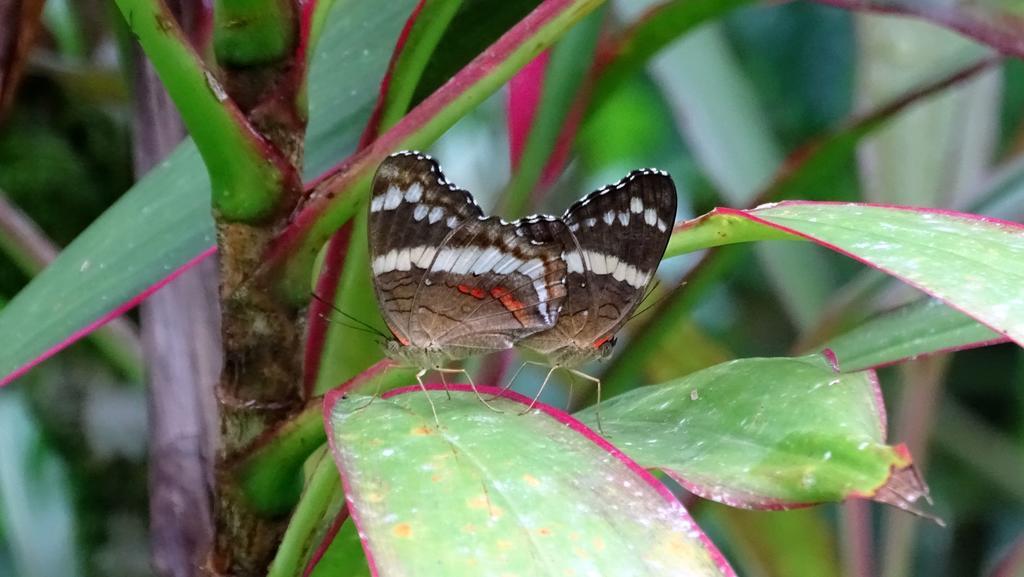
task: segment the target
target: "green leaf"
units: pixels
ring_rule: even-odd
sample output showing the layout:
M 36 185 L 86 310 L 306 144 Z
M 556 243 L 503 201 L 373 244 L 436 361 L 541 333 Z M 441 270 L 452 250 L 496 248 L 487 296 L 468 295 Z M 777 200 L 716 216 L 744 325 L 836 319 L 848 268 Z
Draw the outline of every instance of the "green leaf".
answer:
M 461 0 L 442 0 L 420 4 L 410 16 L 393 54 L 388 72 L 381 83 L 381 94 L 360 143 L 366 145 L 405 115 L 424 68 L 434 57 L 437 44 L 461 4 Z M 330 299 L 338 310 L 353 314 L 362 322 L 374 327 L 385 327 L 378 310 L 372 282 L 367 239 L 368 208 L 364 205 L 356 214 L 347 230 L 343 229 L 332 237 L 324 251 L 325 259 L 315 291 L 324 292 L 336 281 L 334 294 L 319 294 L 321 298 Z M 319 340 L 318 331 L 310 330 L 307 340 L 307 354 L 317 354 L 320 362 L 306 366 L 307 371 L 315 371 L 314 392 L 321 394 L 364 370 L 381 357 L 381 347 L 374 336 L 347 323 L 335 322 L 327 324 L 323 339 Z M 341 268 L 340 280 L 323 277 L 334 273 Z M 323 307 L 313 302 L 311 313 Z M 326 322 L 311 316 L 310 323 Z M 474 55 L 463 55 L 468 60 Z
M 539 576 L 587 575 L 733 575 L 731 570 L 670 493 L 656 480 L 568 416 L 546 407 L 520 416 L 527 398 L 493 400 L 504 413 L 491 412 L 463 385 L 448 398 L 442 390 L 429 392 L 443 425 L 436 426 L 427 395 L 415 387 L 384 399 L 332 395 L 325 405 L 331 429 L 330 438 L 352 512 L 378 574 L 467 576 L 509 574 Z
M 187 142 L 131 189 L 75 241 L 0 312 L 0 385 L 10 381 L 35 363 L 50 356 L 92 328 L 117 314 L 145 291 L 163 281 L 213 246 L 215 237 L 210 209 L 210 182 L 194 144 Z M 328 23 L 311 72 L 310 101 L 310 129 L 307 139 L 309 169 L 313 172 L 324 170 L 354 148 L 377 95 L 376 89 L 404 17 L 414 0 L 384 3 L 352 0 L 341 4 Z M 359 53 L 352 56 L 353 46 L 360 46 Z
M 351 217 L 367 193 L 372 175 L 381 161 L 395 150 L 425 148 L 469 111 L 500 88 L 516 71 L 557 40 L 578 21 L 602 4 L 602 0 L 546 0 L 405 117 L 367 148 L 354 155 L 321 180 L 305 205 L 296 212 L 289 227 L 280 234 L 266 259 L 267 267 L 278 271 L 281 281 L 281 290 L 298 301 L 307 299 L 310 273 L 317 254 L 329 236 Z
M 910 463 L 902 451 L 884 444 L 884 412 L 873 373 L 838 374 L 819 356 L 801 358 L 743 359 L 720 364 L 668 383 L 638 388 L 576 415 L 586 424 L 596 424 L 598 409 L 605 434 L 640 465 L 665 471 L 689 490 L 705 498 L 739 507 L 772 508 L 876 495 L 891 479 L 892 469 L 905 469 Z
M 194 145 L 186 144 L 140 182 L 86 230 L 0 312 L 0 361 L 0 385 L 8 382 L 35 364 L 62 349 L 92 328 L 126 310 L 193 259 L 209 250 L 215 240 L 209 206 L 209 182 Z M 197 192 L 207 198 L 188 198 Z
M 960 310 L 1019 343 L 1024 343 L 1024 296 L 1020 289 L 1024 281 L 1024 226 L 1016 223 L 949 211 L 859 204 L 785 202 L 747 212 L 756 221 L 796 234 L 849 256 L 896 277 Z
M 855 371 L 892 364 L 924 355 L 976 347 L 1006 341 L 1003 336 L 977 322 L 970 317 L 935 300 L 928 299 L 907 305 L 874 318 L 818 347 L 831 349 L 837 358 L 841 360 L 840 369 L 845 372 Z
M 425 3 L 419 8 L 411 27 L 407 24 L 408 35 L 393 59 L 393 65 L 386 81 L 387 92 L 382 95 L 379 129 L 387 129 L 397 123 L 406 113 L 413 103 L 413 98 L 424 72 L 431 60 L 436 56 L 435 51 L 453 19 L 462 7 L 463 0 L 436 0 Z M 431 92 L 440 84 L 430 87 Z M 466 54 L 467 59 L 476 54 Z
M 300 500 L 292 513 L 286 530 L 273 560 L 268 570 L 267 577 L 292 577 L 300 574 L 329 532 L 331 527 L 344 504 L 342 489 L 338 473 L 330 459 L 325 447 L 312 459 L 311 470 Z
M 530 126 L 519 127 L 519 132 L 527 135 L 511 178 L 502 196 L 500 213 L 508 217 L 521 217 L 530 207 L 533 192 L 541 183 L 544 170 L 548 166 L 559 140 L 567 126 L 567 121 L 573 107 L 580 97 L 580 92 L 590 75 L 598 38 L 605 20 L 605 10 L 598 10 L 585 18 L 551 49 L 543 73 L 538 103 L 530 116 Z M 526 118 L 516 118 L 518 122 Z

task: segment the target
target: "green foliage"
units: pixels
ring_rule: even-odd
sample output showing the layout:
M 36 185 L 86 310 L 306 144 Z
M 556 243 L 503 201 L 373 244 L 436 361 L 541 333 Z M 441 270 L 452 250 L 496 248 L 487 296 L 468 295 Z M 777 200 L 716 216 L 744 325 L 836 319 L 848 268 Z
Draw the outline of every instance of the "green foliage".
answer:
M 313 257 L 338 226 L 352 221 L 354 232 L 335 301 L 343 311 L 377 326 L 365 254 L 364 193 L 377 161 L 395 148 L 428 147 L 440 137 L 464 143 L 457 158 L 440 158 L 457 184 L 475 170 L 495 189 L 512 190 L 498 202 L 516 215 L 534 200 L 556 214 L 572 199 L 638 165 L 663 166 L 675 173 L 684 207 L 730 206 L 676 228 L 651 302 L 658 308 L 628 324 L 604 383 L 605 400 L 574 415 L 603 434 L 624 456 L 549 407 L 520 417 L 523 403 L 502 398 L 495 414 L 468 392 L 411 391 L 381 399 L 335 394 L 324 415 L 315 402 L 265 439 L 233 471 L 254 507 L 271 516 L 294 515 L 271 573 L 298 576 L 322 545 L 327 553 L 313 574 L 369 574 L 358 542 L 361 535 L 381 572 L 438 568 L 453 576 L 509 569 L 536 575 L 595 568 L 617 574 L 689 562 L 693 574 L 725 574 L 682 509 L 630 459 L 711 500 L 760 509 L 868 497 L 891 503 L 920 496 L 910 467 L 926 461 L 938 511 L 959 533 L 912 532 L 900 521 L 878 535 L 853 508 L 842 529 L 818 509 L 784 518 L 696 505 L 692 509 L 743 575 L 840 574 L 860 559 L 850 540 L 879 546 L 883 577 L 942 570 L 926 558 L 950 559 L 957 574 L 975 574 L 998 552 L 1001 535 L 1020 531 L 1021 356 L 1015 344 L 956 355 L 926 407 L 908 405 L 917 382 L 911 369 L 880 374 L 894 424 L 889 439 L 872 368 L 964 348 L 1024 339 L 1020 225 L 917 209 L 807 202 L 750 207 L 748 203 L 797 197 L 819 201 L 880 200 L 1022 218 L 1022 164 L 1013 161 L 993 180 L 995 146 L 1011 161 L 1021 150 L 1020 103 L 1024 82 L 1019 61 L 968 70 L 986 50 L 927 28 L 811 4 L 740 7 L 744 0 L 665 2 L 652 17 L 635 4 L 604 12 L 597 1 L 503 2 L 480 0 L 426 2 L 395 64 L 373 133 L 387 134 L 354 157 L 406 18 L 417 1 L 317 3 L 311 17 L 305 178 L 331 173 L 336 185 L 317 189 L 275 257 L 283 291 L 295 303 L 308 298 Z M 96 90 L 111 73 L 92 69 L 90 39 L 111 37 L 110 25 L 86 35 L 68 7 L 49 8 L 51 33 L 64 48 L 62 67 L 39 59 L 26 86 L 43 87 L 44 99 L 22 97 L 0 132 L 0 187 L 66 250 L 0 313 L 0 378 L 64 346 L 214 245 L 210 206 L 229 219 L 258 222 L 273 209 L 284 172 L 262 142 L 239 128 L 237 112 L 186 45 L 157 25 L 165 15 L 149 0 L 119 0 L 199 144 L 187 143 L 122 196 L 128 167 L 124 90 Z M 94 448 L 83 443 L 41 444 L 39 462 L 0 467 L 0 569 L 104 554 L 92 537 L 78 550 L 42 557 L 24 537 L 54 511 L 61 521 L 105 519 L 106 510 L 67 507 L 68 495 L 93 495 L 43 474 L 42 463 L 89 463 Z M 219 1 L 213 50 L 226 65 L 266 64 L 288 53 L 296 39 L 275 2 Z M 519 170 L 503 183 L 505 157 L 481 157 L 479 150 L 502 149 L 506 119 L 468 115 L 543 49 L 551 48 L 544 93 Z M 38 373 L 50 386 L 37 415 L 19 408 L 0 457 L 10 460 L 28 451 L 19 430 L 67 436 L 53 424 L 69 414 L 86 394 L 52 394 L 68 381 L 93 383 L 74 368 L 61 375 Z M 377 343 L 351 329 L 332 325 L 315 386 L 324 392 L 380 359 Z M 952 10 L 953 25 L 1002 49 L 1023 34 L 1009 23 Z M 560 137 L 573 148 L 564 176 L 544 199 L 535 186 Z M 549 11 L 511 45 L 459 72 L 539 4 Z M 935 299 L 904 291 L 798 238 L 814 241 L 924 290 Z M 556 372 L 543 403 L 594 399 Z M 392 369 L 358 384 L 364 394 L 413 382 L 410 371 Z M 24 275 L 3 261 L 0 299 L 16 295 Z M 37 489 L 35 515 L 12 506 L 12 489 Z M 838 369 L 816 357 L 739 358 L 828 349 L 837 356 Z M 351 500 L 346 504 L 323 442 L 329 436 Z M 931 2 L 867 3 L 929 16 Z M 343 506 L 352 516 L 332 544 L 322 543 Z M 526 370 L 516 388 L 534 391 L 545 373 Z M 243 20 L 264 32 L 235 35 L 231 23 Z M 0 242 L 13 263 L 24 257 L 17 243 Z M 720 249 L 693 272 L 693 252 Z M 579 133 L 565 118 L 582 103 Z M 470 135 L 484 134 L 498 145 L 475 147 Z M 116 478 L 82 476 L 110 491 Z M 978 9 L 1004 17 L 1007 9 L 990 2 Z M 949 538 L 967 530 L 982 535 L 968 543 Z M 2 392 L 0 409 L 22 402 Z M 140 483 L 126 505 L 139 509 Z M 920 551 L 913 566 L 905 542 Z

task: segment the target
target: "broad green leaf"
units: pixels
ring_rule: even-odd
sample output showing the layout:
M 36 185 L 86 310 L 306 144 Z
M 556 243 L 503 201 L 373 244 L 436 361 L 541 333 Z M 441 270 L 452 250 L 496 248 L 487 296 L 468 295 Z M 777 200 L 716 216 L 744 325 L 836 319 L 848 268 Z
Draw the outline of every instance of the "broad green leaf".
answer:
M 214 246 L 209 179 L 193 143 L 187 142 L 129 191 L 81 235 L 0 313 L 0 384 L 7 382 L 35 363 L 50 356 L 131 304 L 132 300 Z M 352 0 L 341 4 L 329 20 L 313 64 L 310 89 L 310 124 L 307 159 L 311 174 L 322 171 L 353 149 L 377 95 L 376 89 L 395 39 L 414 0 L 385 3 Z
M 733 575 L 732 571 L 667 489 L 605 442 L 566 415 L 546 407 L 520 415 L 528 399 L 499 398 L 491 401 L 504 412 L 492 412 L 462 385 L 447 398 L 443 391 L 422 392 L 416 386 L 368 403 L 368 397 L 331 395 L 325 404 L 335 458 L 342 475 L 351 512 L 364 538 L 364 545 L 379 575 L 516 575 L 543 576 L 585 575 Z M 427 394 L 437 407 L 441 425 L 436 425 Z
M 840 361 L 840 369 L 846 373 L 895 363 L 924 355 L 976 347 L 1004 341 L 1005 337 L 977 322 L 970 317 L 935 300 L 928 299 L 907 305 L 878 316 L 830 341 L 820 347 L 830 349 Z
M 577 414 L 584 423 L 596 425 L 598 409 L 604 432 L 622 450 L 644 467 L 661 469 L 691 491 L 703 497 L 734 506 L 771 508 L 872 496 L 884 499 L 894 470 L 902 470 L 911 465 L 903 450 L 885 445 L 884 411 L 873 373 L 838 374 L 820 356 L 801 358 L 744 359 L 724 363 L 664 384 L 641 387 Z M 916 494 L 903 495 L 912 502 Z
M 753 210 L 746 214 L 757 221 L 801 236 L 851 257 L 900 279 L 949 304 L 1019 343 L 1024 343 L 1024 293 L 1020 290 L 1024 280 L 1024 225 L 972 215 L 945 211 L 859 204 L 785 202 Z

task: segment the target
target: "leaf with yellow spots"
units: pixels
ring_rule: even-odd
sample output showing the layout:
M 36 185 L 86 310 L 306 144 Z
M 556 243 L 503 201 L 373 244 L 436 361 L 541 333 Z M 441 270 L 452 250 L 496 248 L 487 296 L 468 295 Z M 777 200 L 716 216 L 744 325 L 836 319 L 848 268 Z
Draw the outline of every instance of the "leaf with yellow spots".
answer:
M 365 397 L 329 395 L 325 403 L 334 455 L 344 482 L 350 511 L 377 576 L 444 576 L 515 575 L 525 577 L 561 577 L 579 575 L 729 577 L 735 574 L 676 499 L 654 477 L 570 416 L 546 406 L 519 416 L 527 400 L 511 393 L 492 401 L 503 413 L 488 410 L 465 386 L 455 386 L 450 399 L 439 389 L 425 394 L 417 388 L 396 391 L 367 405 Z M 442 419 L 438 427 L 426 395 L 430 394 Z

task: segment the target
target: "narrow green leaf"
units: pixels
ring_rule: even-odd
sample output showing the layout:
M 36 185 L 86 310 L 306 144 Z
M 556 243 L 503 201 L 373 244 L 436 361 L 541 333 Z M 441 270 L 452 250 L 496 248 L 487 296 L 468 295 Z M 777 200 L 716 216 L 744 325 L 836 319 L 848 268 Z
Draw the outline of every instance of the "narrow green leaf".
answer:
M 463 385 L 448 399 L 442 390 L 424 394 L 417 387 L 367 404 L 368 398 L 334 395 L 325 403 L 336 461 L 342 474 L 353 519 L 357 522 L 376 571 L 383 575 L 413 574 L 459 576 L 511 574 L 541 576 L 587 575 L 733 575 L 732 571 L 670 493 L 656 480 L 568 416 L 546 408 L 519 415 L 528 399 L 493 401 L 504 413 L 490 411 Z M 437 404 L 442 425 L 436 426 L 427 395 Z
M 208 201 L 190 202 L 172 191 L 186 193 L 208 190 L 208 178 L 194 146 L 189 144 L 182 147 L 167 161 L 141 181 L 86 230 L 0 312 L 0 360 L 0 384 L 8 382 L 28 369 L 37 361 L 50 356 L 87 332 L 90 324 L 97 324 L 122 312 L 135 303 L 131 301 L 160 283 L 215 243 Z
M 188 142 L 147 175 L 84 232 L 0 313 L 0 384 L 7 383 L 34 363 L 55 353 L 106 318 L 118 314 L 125 304 L 213 247 L 215 239 L 210 209 L 210 183 L 194 143 Z M 306 140 L 311 171 L 322 170 L 353 150 L 377 95 L 376 90 L 403 20 L 414 0 L 384 3 L 350 0 L 342 3 L 327 23 L 320 50 L 314 59 L 310 89 L 310 132 Z M 349 55 L 355 45 L 361 47 L 357 56 Z
M 605 10 L 598 10 L 585 18 L 551 49 L 544 74 L 539 101 L 532 117 L 532 124 L 524 131 L 528 134 L 515 170 L 502 196 L 500 213 L 508 217 L 521 217 L 529 208 L 531 194 L 540 183 L 545 168 L 549 162 L 584 83 L 590 76 L 597 40 L 605 19 Z
M 413 98 L 422 78 L 423 73 L 452 20 L 463 4 L 463 0 L 435 0 L 424 3 L 406 37 L 404 46 L 394 59 L 388 82 L 387 91 L 383 96 L 382 110 L 379 125 L 381 130 L 389 128 L 398 122 L 405 114 L 413 103 Z
M 397 39 L 408 16 L 418 0 L 394 0 L 382 3 L 371 0 L 340 0 L 330 14 L 309 70 L 309 114 L 304 173 L 306 178 L 316 178 L 354 151 L 379 96 L 379 88 Z
M 281 233 L 267 258 L 269 267 L 281 267 L 281 289 L 296 300 L 307 300 L 310 274 L 316 256 L 328 237 L 352 216 L 368 190 L 373 172 L 385 157 L 396 150 L 425 148 L 470 110 L 496 91 L 520 68 L 557 40 L 578 21 L 602 4 L 602 0 L 546 0 L 433 94 L 421 103 L 391 129 L 382 135 L 369 147 L 353 156 L 320 181 L 303 208 L 297 211 L 288 228 Z
M 838 374 L 819 356 L 803 358 L 743 359 L 720 364 L 669 383 L 638 388 L 601 404 L 599 410 L 604 432 L 624 451 L 644 467 L 663 470 L 697 495 L 734 506 L 760 508 L 773 508 L 877 495 L 892 478 L 892 472 L 910 466 L 902 450 L 884 445 L 884 412 L 873 373 Z M 577 415 L 584 423 L 596 424 L 598 407 L 592 407 Z
M 461 4 L 461 0 L 441 0 L 419 4 L 409 17 L 392 55 L 390 68 L 381 83 L 381 95 L 361 139 L 361 145 L 365 145 L 402 118 L 407 111 L 427 63 L 433 59 L 438 43 Z M 384 331 L 372 284 L 367 239 L 367 208 L 364 204 L 352 220 L 349 238 L 332 237 L 324 258 L 344 259 L 342 272 L 333 295 L 319 295 L 332 301 L 338 309 L 379 330 Z M 351 327 L 352 322 L 333 322 L 327 325 L 313 391 L 321 394 L 363 371 L 382 356 L 381 344 L 376 335 Z M 317 343 L 311 331 L 307 352 L 316 351 Z M 335 243 L 344 243 L 346 250 L 343 256 Z M 332 269 L 341 267 L 337 261 L 331 264 Z M 318 287 L 331 284 L 318 282 Z M 473 55 L 463 55 L 468 61 Z
M 319 544 L 316 539 L 322 538 L 344 504 L 342 489 L 338 473 L 324 447 L 313 460 L 314 464 L 298 504 L 292 512 L 287 528 L 277 552 L 268 570 L 267 577 L 292 577 L 300 575 Z
M 916 358 L 917 356 L 980 346 L 1004 341 L 1005 337 L 979 323 L 967 315 L 934 300 L 928 299 L 904 306 L 894 311 L 883 314 L 828 342 L 820 347 L 831 349 L 840 361 L 840 369 L 845 372 L 857 371 Z

